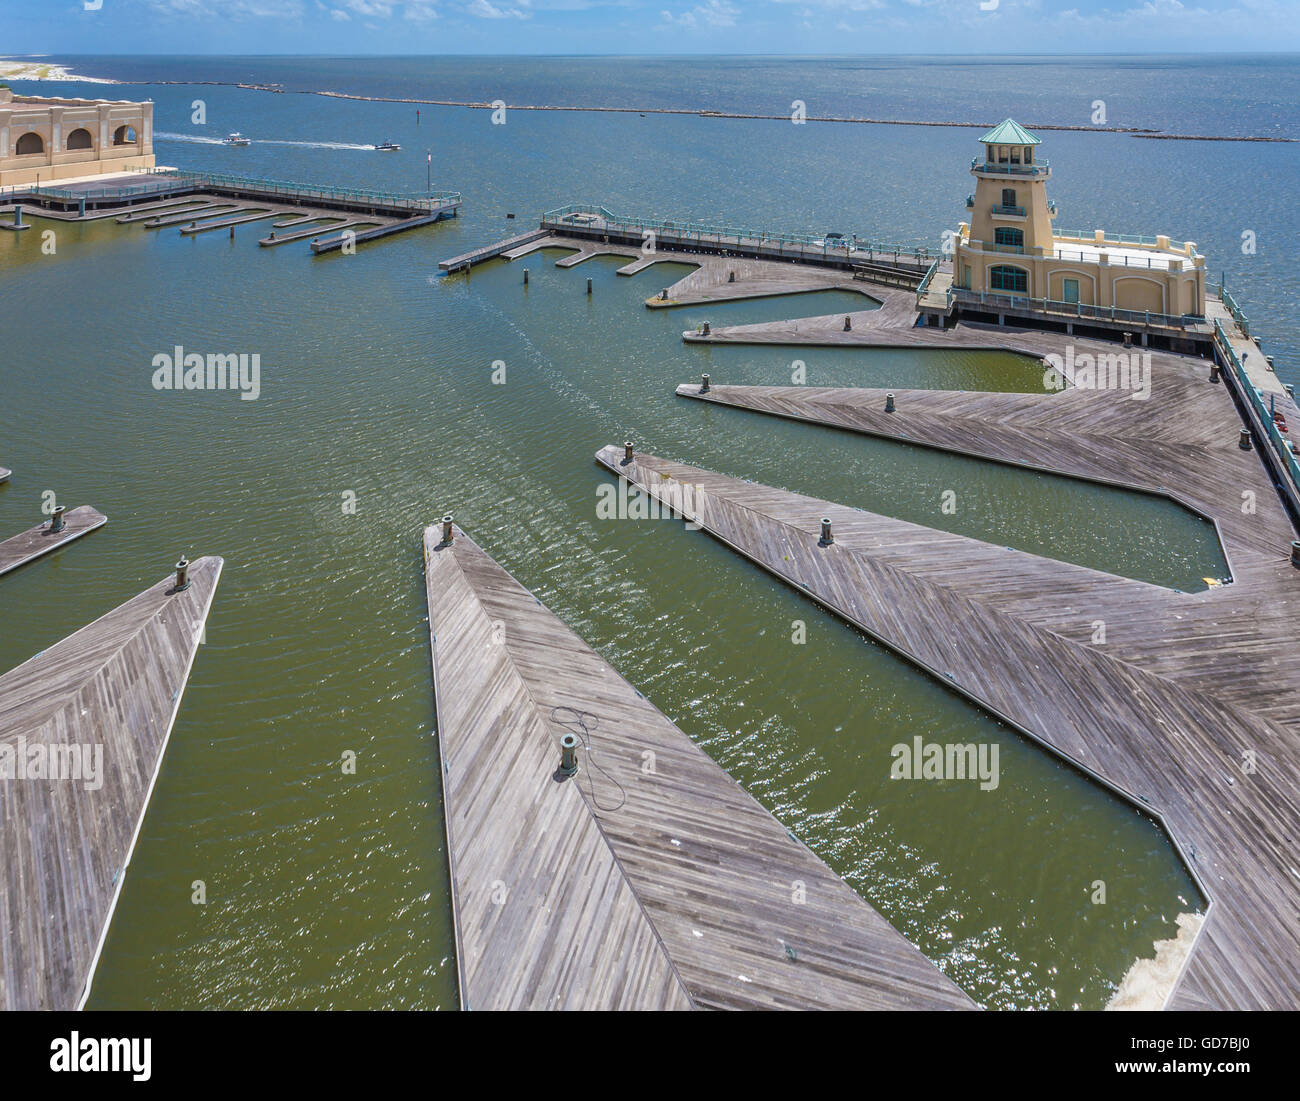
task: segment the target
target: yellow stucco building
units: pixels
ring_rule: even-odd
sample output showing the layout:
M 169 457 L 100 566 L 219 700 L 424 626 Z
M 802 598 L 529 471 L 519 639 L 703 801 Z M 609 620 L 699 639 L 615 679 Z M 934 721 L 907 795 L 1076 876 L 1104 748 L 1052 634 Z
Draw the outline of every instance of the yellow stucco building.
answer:
M 18 96 L 6 87 L 0 87 L 0 186 L 33 184 L 154 167 L 152 102 L 109 101 Z
M 953 240 L 952 289 L 960 307 L 986 306 L 1000 315 L 1007 309 L 1019 316 L 1037 313 L 1169 328 L 1186 328 L 1192 319 L 1204 318 L 1206 297 L 1205 264 L 1194 243 L 1174 241 L 1167 237 L 1109 237 L 1102 229 L 1070 234 L 1054 230 L 1055 206 L 1045 194 L 1052 166 L 1039 156 L 1040 139 L 1009 118 L 981 137 L 982 153 L 971 162 L 976 189 L 966 202 L 971 220 L 961 224 Z

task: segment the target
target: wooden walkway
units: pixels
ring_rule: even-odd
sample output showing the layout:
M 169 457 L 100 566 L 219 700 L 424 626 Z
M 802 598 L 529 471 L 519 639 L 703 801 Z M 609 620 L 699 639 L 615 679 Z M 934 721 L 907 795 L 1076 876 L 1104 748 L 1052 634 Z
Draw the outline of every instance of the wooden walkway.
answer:
M 222 569 L 222 559 L 208 556 L 190 565 L 190 588 L 177 593 L 171 576 L 0 678 L 0 763 L 8 754 L 40 753 L 51 760 L 100 753 L 99 786 L 77 779 L 0 778 L 0 850 L 5 854 L 0 879 L 0 1009 L 70 1009 L 83 1003 L 140 828 Z
M 49 553 L 103 526 L 108 521 L 106 516 L 90 506 L 81 506 L 64 513 L 64 528 L 58 532 L 50 532 L 50 521 L 46 521 L 0 543 L 0 575 L 7 573 Z M 10 473 L 4 470 L 0 483 Z
M 516 248 L 547 237 L 546 231 L 535 230 L 517 235 L 492 245 L 486 246 L 439 262 L 439 268 L 447 273 L 470 268 L 477 264 L 497 257 Z
M 705 530 L 988 709 L 1159 815 L 1212 903 L 1168 1008 L 1299 1008 L 1300 999 L 1300 674 L 1293 634 L 1300 603 L 1300 571 L 1289 564 L 1282 507 L 1245 460 L 1210 427 L 1211 446 L 1186 446 L 1183 470 L 1194 483 L 1196 465 L 1228 461 L 1242 480 L 1210 509 L 1233 552 L 1234 584 L 1196 594 L 1180 593 L 645 455 L 624 464 L 622 447 L 601 450 L 597 462 L 670 505 L 667 485 L 692 486 L 691 504 Z M 983 422 L 973 413 L 962 442 L 977 452 L 981 424 L 987 425 L 988 447 L 1009 446 L 995 415 Z M 1259 488 L 1258 532 L 1229 519 L 1249 487 Z M 988 395 L 989 401 L 1006 401 L 1005 419 L 1014 424 L 1025 395 Z M 1169 444 L 1156 439 L 1148 453 L 1120 437 L 1115 443 L 1138 461 Z M 833 521 L 834 544 L 819 544 L 822 517 Z M 795 396 L 754 393 L 754 407 Z M 1206 427 L 1180 416 L 1168 418 L 1194 434 Z M 811 399 L 837 417 L 835 396 Z M 1031 433 L 1024 433 L 1025 457 L 1039 454 Z M 1093 644 L 1096 621 L 1106 625 L 1106 643 Z M 1245 751 L 1254 754 L 1254 771 L 1243 769 Z M 934 400 L 960 406 L 951 394 Z
M 472 1009 L 557 1008 L 605 1009 L 766 1008 L 974 1009 L 968 998 L 616 672 L 457 528 L 452 544 L 442 544 L 440 524 L 425 531 L 426 575 L 462 1006 Z M 570 731 L 580 736 L 579 774 L 568 780 L 557 778 L 560 737 Z

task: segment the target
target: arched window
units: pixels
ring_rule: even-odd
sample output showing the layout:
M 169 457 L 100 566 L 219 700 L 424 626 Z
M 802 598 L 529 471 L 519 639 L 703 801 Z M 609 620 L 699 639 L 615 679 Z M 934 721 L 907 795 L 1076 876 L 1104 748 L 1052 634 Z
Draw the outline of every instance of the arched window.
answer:
M 1022 229 L 1011 227 L 995 227 L 995 244 L 999 246 L 1006 246 L 1024 248 L 1024 234 Z
M 1028 276 L 1025 270 L 1008 266 L 994 266 L 989 271 L 989 285 L 991 290 L 1011 293 L 1028 294 Z
M 91 133 L 86 128 L 79 128 L 72 131 L 68 136 L 66 146 L 68 151 L 93 149 L 93 141 Z
M 136 133 L 134 128 L 128 125 L 123 125 L 116 129 L 113 136 L 113 144 L 117 146 L 129 144 L 134 144 L 136 141 Z
M 44 141 L 40 135 L 30 131 L 19 138 L 15 147 L 16 155 L 40 154 L 44 152 Z

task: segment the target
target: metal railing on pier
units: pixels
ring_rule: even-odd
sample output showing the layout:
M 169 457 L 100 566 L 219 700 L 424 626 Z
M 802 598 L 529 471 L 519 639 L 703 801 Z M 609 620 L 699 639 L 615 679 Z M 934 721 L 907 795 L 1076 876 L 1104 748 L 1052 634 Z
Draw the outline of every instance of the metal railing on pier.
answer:
M 323 202 L 384 206 L 414 211 L 421 210 L 432 211 L 461 202 L 461 193 L 452 191 L 440 191 L 417 195 L 386 192 L 372 189 L 318 185 L 215 173 L 164 169 L 143 170 L 140 175 L 157 184 L 147 188 L 134 183 L 112 185 L 94 189 L 35 186 L 28 190 L 34 196 L 68 202 L 98 202 L 133 199 L 182 190 L 236 191 L 300 203 Z
M 1297 490 L 1300 490 L 1300 463 L 1287 438 L 1283 435 L 1274 418 L 1274 409 L 1265 403 L 1264 396 L 1255 386 L 1231 344 L 1221 322 L 1216 318 L 1214 322 L 1214 329 L 1216 345 L 1221 355 L 1227 362 L 1241 386 L 1243 392 L 1258 416 L 1271 445 L 1289 474 Z
M 1092 319 L 1124 322 L 1149 328 L 1154 327 L 1183 329 L 1206 325 L 1206 317 L 1198 315 L 1177 316 L 1147 311 L 1133 311 L 1120 308 L 1068 302 L 1018 295 L 950 288 L 950 302 L 999 308 L 1051 313 L 1081 319 Z
M 860 260 L 866 255 L 876 258 L 906 259 L 918 264 L 929 263 L 935 252 L 927 248 L 883 242 L 855 235 L 842 237 L 776 232 L 754 228 L 619 215 L 602 206 L 586 204 L 569 204 L 543 213 L 542 226 L 558 230 L 590 228 L 599 220 L 602 232 L 643 236 L 650 232 L 658 239 L 724 247 L 730 242 L 739 248 L 760 247 L 793 248 L 805 253 L 819 253 L 827 257 L 843 256 Z

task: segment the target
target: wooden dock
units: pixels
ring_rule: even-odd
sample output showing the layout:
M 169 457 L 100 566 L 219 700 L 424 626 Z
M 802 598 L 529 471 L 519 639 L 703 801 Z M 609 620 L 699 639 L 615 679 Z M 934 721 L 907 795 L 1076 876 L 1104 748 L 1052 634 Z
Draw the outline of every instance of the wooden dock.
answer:
M 61 531 L 51 532 L 51 521 L 46 521 L 0 543 L 0 575 L 8 573 L 73 541 L 104 525 L 107 521 L 107 517 L 91 506 L 81 506 L 64 513 L 64 525 Z M 2 483 L 9 472 L 3 471 Z
M 1285 518 L 1277 498 L 1264 487 L 1258 501 L 1261 531 L 1252 535 L 1227 521 L 1242 499 L 1238 491 L 1218 501 L 1211 512 L 1233 551 L 1234 584 L 1194 594 L 1184 594 L 646 455 L 625 463 L 622 448 L 606 447 L 596 458 L 605 468 L 671 506 L 670 487 L 690 486 L 693 518 L 704 530 L 1007 722 L 1160 817 L 1211 904 L 1167 1008 L 1300 1008 L 1300 713 L 1300 664 L 1294 642 L 1300 571 L 1288 562 Z M 1181 450 L 1187 471 L 1217 452 L 1187 446 Z M 820 519 L 832 521 L 833 543 L 820 542 Z M 1261 481 L 1242 466 L 1243 488 Z M 1105 643 L 1095 642 L 1097 621 L 1105 622 Z M 972 418 L 968 446 L 982 423 Z M 1226 456 L 1235 445 L 1214 441 Z
M 579 638 L 457 528 L 447 544 L 438 524 L 424 533 L 426 576 L 461 1000 L 468 1009 L 608 1009 L 765 1008 L 970 1009 L 975 1004 Z M 579 773 L 568 779 L 558 776 L 561 736 L 577 734 Z
M 470 268 L 478 264 L 502 255 L 520 246 L 532 243 L 550 235 L 544 230 L 535 230 L 508 238 L 504 240 L 439 262 L 439 269 L 448 273 Z
M 807 264 L 850 272 L 867 265 L 909 278 L 908 285 L 914 289 L 938 255 L 924 246 L 888 244 L 858 236 L 823 236 L 622 215 L 601 206 L 573 204 L 544 213 L 540 227 L 554 234 L 640 248 L 651 239 L 658 249 L 687 253 Z
M 456 217 L 462 202 L 459 192 L 434 192 L 424 195 L 403 195 L 367 189 L 334 187 L 207 173 L 170 171 L 119 179 L 31 187 L 15 192 L 12 198 L 36 216 L 71 222 L 113 217 L 121 224 L 142 223 L 148 228 L 181 227 L 180 232 L 188 236 L 280 215 L 303 215 L 298 221 L 331 219 L 335 224 L 319 228 L 316 235 L 351 227 L 368 227 L 352 236 L 313 241 L 313 254 L 326 253 L 341 247 L 346 242 L 365 243 Z M 259 242 L 274 245 L 313 236 L 310 231 Z M 0 207 L 0 213 L 13 209 L 13 202 Z
M 0 678 L 0 748 L 29 761 L 33 754 L 64 763 L 61 778 L 0 777 L 0 840 L 5 857 L 0 875 L 0 1008 L 71 1010 L 83 1004 L 143 820 L 220 575 L 223 560 L 208 556 L 190 564 L 188 589 L 178 592 L 171 576 Z M 79 779 L 66 765 L 72 760 L 84 765 Z M 87 777 L 96 770 L 98 786 Z

